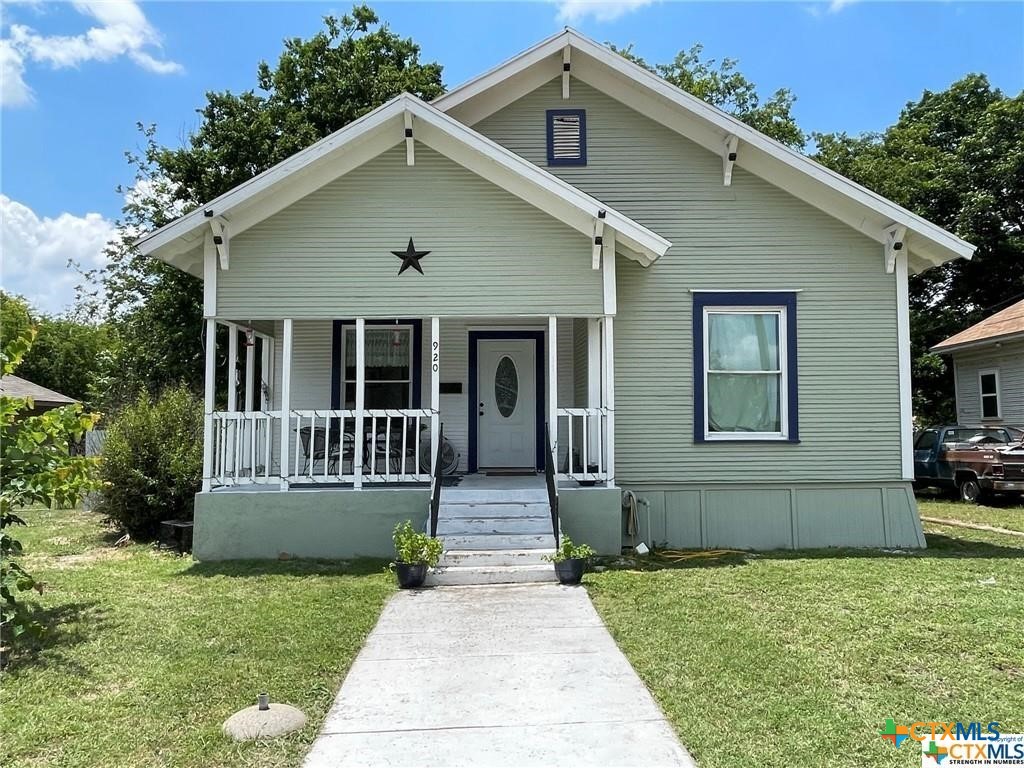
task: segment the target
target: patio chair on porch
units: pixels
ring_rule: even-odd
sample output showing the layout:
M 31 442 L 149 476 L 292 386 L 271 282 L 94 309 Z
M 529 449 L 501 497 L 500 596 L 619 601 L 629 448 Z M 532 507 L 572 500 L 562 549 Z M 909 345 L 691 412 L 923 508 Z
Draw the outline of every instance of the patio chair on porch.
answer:
M 351 463 L 354 458 L 354 436 L 348 433 L 344 434 L 344 441 L 340 440 L 336 432 L 331 434 L 329 444 L 327 440 L 326 428 L 305 426 L 299 429 L 300 442 L 304 457 L 303 474 L 311 471 L 315 474 L 317 462 L 327 461 L 327 474 L 337 474 L 339 461 L 347 460 Z M 344 451 L 341 447 L 344 442 Z

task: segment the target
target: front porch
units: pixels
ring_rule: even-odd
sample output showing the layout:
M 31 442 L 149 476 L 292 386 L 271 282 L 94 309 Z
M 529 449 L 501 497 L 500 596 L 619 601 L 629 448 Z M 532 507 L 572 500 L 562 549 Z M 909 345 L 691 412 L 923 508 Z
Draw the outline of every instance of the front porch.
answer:
M 385 488 L 431 488 L 439 448 L 445 477 L 469 485 L 543 482 L 526 474 L 545 469 L 545 434 L 548 430 L 557 487 L 614 486 L 614 366 L 612 317 L 460 318 L 434 316 L 429 318 L 356 318 L 349 320 L 207 320 L 203 491 Z

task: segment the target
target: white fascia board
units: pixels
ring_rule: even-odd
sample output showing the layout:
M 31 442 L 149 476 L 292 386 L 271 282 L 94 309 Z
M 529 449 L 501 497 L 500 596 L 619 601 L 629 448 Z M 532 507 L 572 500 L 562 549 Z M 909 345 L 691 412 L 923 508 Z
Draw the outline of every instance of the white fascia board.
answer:
M 435 100 L 434 107 L 450 112 L 472 124 L 508 103 L 503 97 L 500 104 L 488 93 L 487 105 L 467 103 L 510 78 L 524 79 L 526 70 L 557 58 L 565 44 L 574 48 L 573 75 L 632 107 L 629 91 L 636 92 L 637 85 L 682 111 L 681 120 L 655 119 L 718 155 L 726 136 L 736 135 L 744 149 L 737 164 L 863 232 L 879 242 L 885 241 L 881 228 L 890 223 L 902 224 L 917 236 L 909 239 L 911 264 L 917 271 L 956 258 L 971 259 L 975 246 L 750 127 L 738 119 L 686 92 L 618 54 L 573 30 L 568 29 Z M 797 174 L 813 182 L 813 190 L 801 195 L 792 188 Z M 544 69 L 540 74 L 551 79 L 558 73 Z

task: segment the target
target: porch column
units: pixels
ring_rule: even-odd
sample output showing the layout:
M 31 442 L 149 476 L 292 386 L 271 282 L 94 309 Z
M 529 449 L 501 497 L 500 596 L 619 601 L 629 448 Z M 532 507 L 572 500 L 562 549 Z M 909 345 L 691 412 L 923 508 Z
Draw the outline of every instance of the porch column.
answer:
M 595 409 L 602 406 L 601 324 L 599 318 L 587 318 L 587 407 Z M 600 450 L 601 434 L 603 420 L 599 419 L 596 423 L 598 427 L 590 429 L 588 450 L 590 457 L 597 457 Z
M 441 424 L 439 411 L 440 401 L 440 382 L 439 317 L 431 317 L 431 406 L 431 453 L 430 470 L 432 474 L 436 466 L 437 456 L 440 449 Z
M 213 469 L 213 413 L 215 406 L 215 390 L 216 332 L 216 319 L 208 318 L 205 323 L 205 340 L 204 409 L 203 463 L 202 482 L 202 491 L 207 492 L 211 490 Z
M 604 407 L 607 408 L 605 446 L 606 444 L 606 455 L 605 466 L 607 474 L 607 484 L 612 485 L 614 481 L 614 462 L 615 456 L 614 423 L 614 345 L 613 319 L 610 315 L 603 318 L 603 340 L 602 373 L 604 396 Z
M 256 336 L 252 335 L 252 345 L 249 344 L 249 338 L 247 334 L 246 340 L 247 344 L 246 349 L 245 374 L 245 393 L 244 410 L 249 411 L 253 411 L 255 401 L 254 397 L 255 365 L 255 348 Z
M 365 391 L 365 318 L 356 318 L 355 328 L 356 344 L 356 391 L 355 414 L 355 438 L 353 466 L 354 474 L 354 488 L 361 489 L 363 481 L 364 425 Z
M 237 326 L 232 323 L 225 323 L 228 333 L 228 376 L 227 411 L 233 413 L 237 411 L 237 365 L 238 359 L 237 336 Z M 237 441 L 241 439 L 240 428 L 240 422 L 235 420 L 227 430 L 227 441 L 226 458 L 230 458 L 231 476 L 237 479 L 238 475 L 237 446 Z
M 558 404 L 557 355 L 558 338 L 557 333 L 557 316 L 549 316 L 548 324 L 548 422 L 550 431 L 552 458 L 557 473 L 558 443 L 558 420 L 557 416 Z
M 280 453 L 280 490 L 288 490 L 288 477 L 290 473 L 289 450 L 291 442 L 290 435 L 290 397 L 293 336 L 293 319 L 283 319 L 282 381 L 281 386 Z

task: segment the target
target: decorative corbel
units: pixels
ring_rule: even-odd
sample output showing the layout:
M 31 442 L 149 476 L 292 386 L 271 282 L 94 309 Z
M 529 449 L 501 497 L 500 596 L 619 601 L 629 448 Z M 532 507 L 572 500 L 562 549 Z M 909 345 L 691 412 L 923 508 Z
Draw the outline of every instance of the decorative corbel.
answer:
M 408 110 L 404 112 L 404 132 L 406 148 L 406 154 L 407 166 L 415 166 L 413 127 L 413 114 Z
M 724 143 L 725 147 L 723 153 L 723 180 L 724 186 L 730 186 L 733 172 L 733 168 L 737 158 L 738 142 L 738 137 L 731 134 L 725 138 Z
M 884 228 L 884 241 L 885 245 L 884 256 L 885 269 L 886 273 L 893 273 L 895 269 L 895 265 L 898 252 L 904 248 L 907 228 L 904 226 L 893 223 Z
M 606 214 L 606 210 L 600 210 L 594 222 L 594 231 L 592 257 L 592 269 L 597 270 L 600 268 L 603 248 L 604 232 Z
M 210 219 L 211 227 L 213 234 L 213 240 L 219 259 L 221 270 L 228 270 L 229 266 L 229 245 L 228 224 L 226 220 L 221 217 L 215 217 Z
M 564 101 L 570 98 L 570 85 L 569 85 L 571 66 L 571 49 L 568 45 L 563 48 L 562 65 L 562 97 Z

